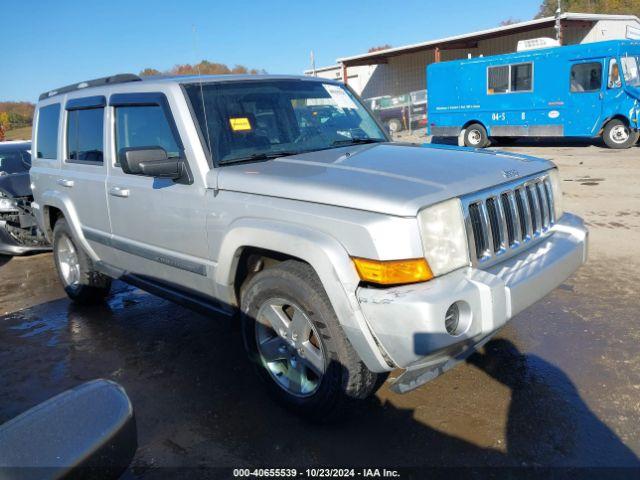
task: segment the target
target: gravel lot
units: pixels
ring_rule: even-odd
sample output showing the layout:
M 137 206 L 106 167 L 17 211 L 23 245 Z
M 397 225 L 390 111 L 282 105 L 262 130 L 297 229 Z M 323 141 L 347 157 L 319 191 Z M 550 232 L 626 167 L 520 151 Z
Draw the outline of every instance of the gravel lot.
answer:
M 590 259 L 587 265 L 545 299 L 516 317 L 488 347 L 469 361 L 414 392 L 399 397 L 386 388 L 342 425 L 312 426 L 280 409 L 267 398 L 245 359 L 237 329 L 226 320 L 206 318 L 123 284 L 117 284 L 107 306 L 85 310 L 69 303 L 56 280 L 50 254 L 0 260 L 0 423 L 53 395 L 90 379 L 104 376 L 124 384 L 136 409 L 140 444 L 132 475 L 148 478 L 165 476 L 163 467 L 327 465 L 457 465 L 640 466 L 640 322 L 640 148 L 617 152 L 586 143 L 520 143 L 507 149 L 552 159 L 559 165 L 565 185 L 565 208 L 584 217 L 591 229 Z M 404 135 L 399 139 L 421 141 L 425 137 Z

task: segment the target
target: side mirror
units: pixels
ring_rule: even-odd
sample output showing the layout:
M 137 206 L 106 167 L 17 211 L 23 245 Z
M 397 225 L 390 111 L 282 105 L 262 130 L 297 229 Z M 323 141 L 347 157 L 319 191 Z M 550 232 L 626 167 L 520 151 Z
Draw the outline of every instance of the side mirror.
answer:
M 1 478 L 119 478 L 128 467 L 137 449 L 137 433 L 133 407 L 123 388 L 115 382 L 100 379 L 89 382 L 62 393 L 38 405 L 0 426 L 0 468 L 3 474 Z
M 181 161 L 177 159 L 169 159 L 166 151 L 160 147 L 134 147 L 122 149 L 120 153 L 120 164 L 124 172 L 130 174 L 164 178 L 177 179 L 182 176 L 181 169 Z

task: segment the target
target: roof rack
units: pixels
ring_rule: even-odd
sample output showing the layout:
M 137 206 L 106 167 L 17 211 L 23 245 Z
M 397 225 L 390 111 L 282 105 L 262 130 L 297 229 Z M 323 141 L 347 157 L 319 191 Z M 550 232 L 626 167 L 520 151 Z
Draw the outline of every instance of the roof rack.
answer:
M 143 79 L 137 75 L 128 73 L 124 73 L 86 81 L 69 85 L 44 93 L 39 96 L 39 100 L 43 100 L 61 94 L 86 88 L 98 86 L 140 81 Z

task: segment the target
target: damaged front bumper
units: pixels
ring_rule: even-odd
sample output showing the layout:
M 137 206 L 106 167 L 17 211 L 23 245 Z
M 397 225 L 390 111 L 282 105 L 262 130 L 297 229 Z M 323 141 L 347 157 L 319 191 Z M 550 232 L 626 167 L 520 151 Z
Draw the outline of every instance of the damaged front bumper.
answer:
M 16 200 L 11 200 L 11 204 L 7 203 L 8 198 L 4 197 L 5 204 L 0 206 L 0 254 L 13 256 L 29 253 L 47 251 L 52 249 L 37 226 L 35 217 L 33 214 L 30 202 L 22 199 Z
M 386 289 L 358 288 L 357 296 L 367 322 L 384 352 L 395 365 L 406 370 L 393 383 L 391 389 L 401 394 L 412 390 L 435 378 L 466 358 L 487 342 L 515 315 L 542 298 L 564 281 L 586 261 L 588 233 L 581 219 L 568 213 L 553 227 L 554 233 L 531 248 L 488 269 L 464 268 L 428 282 Z M 452 334 L 448 333 L 445 324 L 446 311 L 454 304 L 459 306 L 461 327 Z

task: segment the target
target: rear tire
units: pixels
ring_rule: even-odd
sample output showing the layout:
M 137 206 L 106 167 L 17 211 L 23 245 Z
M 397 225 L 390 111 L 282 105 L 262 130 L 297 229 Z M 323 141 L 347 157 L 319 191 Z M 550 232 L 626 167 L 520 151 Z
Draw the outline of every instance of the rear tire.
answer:
M 264 382 L 270 394 L 282 405 L 315 422 L 327 422 L 341 417 L 351 405 L 372 395 L 386 379 L 387 374 L 377 374 L 368 370 L 346 338 L 322 285 L 314 271 L 309 265 L 298 261 L 288 260 L 274 267 L 268 268 L 255 275 L 243 286 L 241 295 L 242 329 L 245 348 L 259 376 Z
M 465 130 L 464 137 L 464 146 L 472 148 L 487 148 L 490 144 L 489 138 L 486 130 L 484 126 L 478 123 L 470 124 Z
M 637 143 L 640 136 L 640 133 L 630 128 L 626 123 L 619 119 L 613 119 L 607 123 L 603 131 L 602 136 L 604 142 L 609 148 L 616 149 L 625 149 L 633 147 Z
M 75 239 L 65 219 L 61 218 L 55 224 L 53 231 L 53 249 L 54 261 L 58 275 L 67 295 L 75 302 L 82 304 L 92 304 L 101 303 L 109 293 L 111 285 L 111 279 L 96 270 L 91 258 L 84 252 Z

